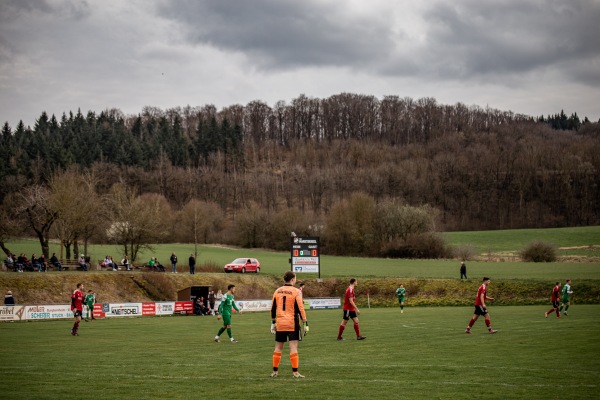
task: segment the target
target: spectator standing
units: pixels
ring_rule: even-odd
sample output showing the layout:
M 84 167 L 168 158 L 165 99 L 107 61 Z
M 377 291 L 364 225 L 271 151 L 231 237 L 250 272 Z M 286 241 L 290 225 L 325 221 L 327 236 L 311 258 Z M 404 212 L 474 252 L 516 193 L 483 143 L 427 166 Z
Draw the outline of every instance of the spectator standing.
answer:
M 190 274 L 195 274 L 195 268 L 196 260 L 194 254 L 191 254 L 188 261 L 189 265 L 189 270 Z
M 215 305 L 215 295 L 214 291 L 211 290 L 208 295 L 208 298 L 207 298 L 209 306 L 211 310 L 213 315 L 215 314 L 215 309 L 214 311 Z
M 172 273 L 177 273 L 177 264 L 178 260 L 176 254 L 173 252 L 170 258 L 171 265 L 172 269 Z
M 89 323 L 90 316 L 92 320 L 96 320 L 95 319 L 93 315 L 94 304 L 96 303 L 96 297 L 94 292 L 90 289 L 86 295 L 85 294 L 84 302 L 86 306 L 87 310 L 85 321 Z
M 298 372 L 299 364 L 298 345 L 302 338 L 300 319 L 303 323 L 305 336 L 309 330 L 306 314 L 303 305 L 303 298 L 300 290 L 294 287 L 296 280 L 295 274 L 291 271 L 287 271 L 284 275 L 284 285 L 278 288 L 274 293 L 272 299 L 271 317 L 272 321 L 271 328 L 271 333 L 275 335 L 275 347 L 272 358 L 273 371 L 270 377 L 277 378 L 279 366 L 281 359 L 284 345 L 289 339 L 289 356 L 292 368 L 293 378 L 305 378 Z
M 71 298 L 71 310 L 73 313 L 75 320 L 73 327 L 71 330 L 71 334 L 74 336 L 78 336 L 78 330 L 82 316 L 83 310 L 83 304 L 84 296 L 83 292 L 84 286 L 82 283 L 78 283 L 76 288 L 73 292 Z
M 50 263 L 56 268 L 60 271 L 64 270 L 63 269 L 62 265 L 58 258 L 57 258 L 55 253 L 53 253 L 50 259 Z
M 467 277 L 467 273 L 466 266 L 464 261 L 462 261 L 461 264 L 460 269 L 460 273 L 461 279 L 468 279 Z
M 5 293 L 4 304 L 6 306 L 14 306 L 15 304 L 15 300 L 11 291 L 9 290 Z
M 223 294 L 222 296 L 222 291 L 219 289 L 216 295 L 216 300 L 219 302 L 223 301 L 222 300 Z M 218 307 L 215 311 L 216 314 L 218 314 Z
M 299 294 L 302 298 L 303 296 L 303 292 L 305 285 L 303 282 L 299 284 L 299 290 L 300 292 Z

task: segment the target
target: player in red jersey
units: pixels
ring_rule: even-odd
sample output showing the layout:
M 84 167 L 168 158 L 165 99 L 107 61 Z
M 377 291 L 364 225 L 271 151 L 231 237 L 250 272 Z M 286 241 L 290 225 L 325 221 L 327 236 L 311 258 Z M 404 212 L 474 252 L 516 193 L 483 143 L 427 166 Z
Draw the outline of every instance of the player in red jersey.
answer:
M 367 337 L 361 336 L 360 331 L 358 316 L 360 313 L 360 311 L 356 305 L 355 300 L 355 294 L 354 287 L 358 285 L 356 278 L 351 278 L 349 287 L 346 290 L 344 298 L 343 313 L 343 318 L 339 327 L 339 330 L 337 340 L 340 341 L 344 340 L 342 336 L 344 330 L 346 325 L 351 318 L 354 323 L 354 329 L 357 336 L 357 340 L 363 340 Z
M 78 331 L 79 325 L 81 321 L 83 308 L 83 303 L 84 295 L 83 291 L 84 287 L 82 283 L 78 283 L 76 290 L 73 291 L 71 298 L 71 310 L 74 314 L 75 322 L 71 331 L 72 336 L 78 336 Z
M 475 309 L 474 314 L 472 318 L 469 322 L 467 327 L 465 333 L 470 334 L 472 327 L 476 321 L 481 315 L 485 316 L 485 322 L 487 327 L 490 334 L 496 333 L 498 331 L 491 329 L 491 323 L 489 314 L 487 310 L 486 304 L 486 300 L 494 301 L 494 298 L 487 296 L 487 287 L 490 282 L 490 278 L 484 276 L 483 280 L 482 285 L 479 287 L 475 304 Z
M 556 313 L 557 318 L 560 318 L 560 303 L 559 299 L 560 299 L 561 286 L 560 282 L 556 282 L 556 284 L 553 289 L 552 292 L 551 299 L 553 307 L 552 309 L 545 313 L 545 317 L 547 318 L 549 314 L 555 311 Z

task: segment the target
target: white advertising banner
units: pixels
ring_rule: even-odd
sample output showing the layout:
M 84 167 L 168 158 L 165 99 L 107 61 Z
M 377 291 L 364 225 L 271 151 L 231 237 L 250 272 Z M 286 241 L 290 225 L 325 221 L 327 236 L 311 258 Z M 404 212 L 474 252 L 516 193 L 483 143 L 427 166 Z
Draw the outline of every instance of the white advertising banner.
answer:
M 109 306 L 109 310 L 106 314 L 107 317 L 121 317 L 142 316 L 142 303 L 110 303 Z
M 303 265 L 293 264 L 293 269 L 295 273 L 318 273 L 319 271 L 319 265 Z
M 109 317 L 130 317 L 182 314 L 192 314 L 192 302 L 147 302 L 145 303 L 108 303 L 96 304 L 94 314 L 96 318 Z M 63 319 L 73 318 L 73 314 L 68 304 L 62 305 L 36 305 L 14 306 L 0 306 L 0 322 L 9 321 Z M 324 309 L 341 308 L 341 298 L 305 298 L 303 302 L 306 309 Z M 240 300 L 235 302 L 243 312 L 270 311 L 272 300 Z M 219 302 L 216 302 L 215 308 L 217 308 Z M 84 316 L 86 311 L 84 307 Z
M 271 309 L 272 300 L 249 300 L 247 301 L 236 301 L 236 305 L 237 304 L 241 311 L 245 312 L 264 311 L 270 311 Z
M 0 321 L 12 321 L 19 320 L 21 319 L 22 311 L 23 306 L 0 306 Z
M 69 318 L 73 318 L 73 313 L 70 308 L 70 305 L 34 305 L 32 306 L 24 306 L 24 311 L 22 319 L 29 320 L 61 319 Z
M 175 310 L 175 302 L 155 302 L 156 306 L 155 313 L 157 315 L 173 315 Z
M 305 304 L 308 303 L 310 309 L 332 309 L 341 308 L 341 298 L 311 298 L 309 299 L 305 299 Z

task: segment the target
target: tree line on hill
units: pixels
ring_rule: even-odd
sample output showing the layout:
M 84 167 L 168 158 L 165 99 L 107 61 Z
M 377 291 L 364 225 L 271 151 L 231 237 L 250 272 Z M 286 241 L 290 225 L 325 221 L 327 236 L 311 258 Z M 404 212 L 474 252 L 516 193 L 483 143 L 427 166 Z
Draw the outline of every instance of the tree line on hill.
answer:
M 360 255 L 414 255 L 416 242 L 435 240 L 418 236 L 438 230 L 469 230 L 592 225 L 600 223 L 600 124 L 564 114 L 535 118 L 509 112 L 460 104 L 443 106 L 431 98 L 414 99 L 389 96 L 382 98 L 345 93 L 324 99 L 300 96 L 288 104 L 279 101 L 273 108 L 259 101 L 217 109 L 213 106 L 159 109 L 146 106 L 139 115 L 127 116 L 118 110 L 63 114 L 60 120 L 43 112 L 32 129 L 20 122 L 14 130 L 6 123 L 0 135 L 0 192 L 3 236 L 32 233 L 39 237 L 60 237 L 68 247 L 93 240 L 125 243 L 123 237 L 140 235 L 118 211 L 118 200 L 149 218 L 147 243 L 172 240 L 227 243 L 250 247 L 278 248 L 289 245 L 288 232 L 323 236 L 324 248 L 333 253 L 351 252 Z M 412 217 L 429 216 L 427 222 L 419 221 L 424 230 L 403 234 Z M 137 251 L 131 238 L 127 252 L 131 255 Z

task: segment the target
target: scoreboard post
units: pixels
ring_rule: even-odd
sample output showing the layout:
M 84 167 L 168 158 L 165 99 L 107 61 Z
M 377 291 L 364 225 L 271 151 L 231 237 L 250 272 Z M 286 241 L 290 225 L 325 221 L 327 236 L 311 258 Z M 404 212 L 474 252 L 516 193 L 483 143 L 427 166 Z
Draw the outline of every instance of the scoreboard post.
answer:
M 320 278 L 320 237 L 303 237 L 292 235 L 291 240 L 291 270 L 295 273 L 318 273 L 318 277 Z

